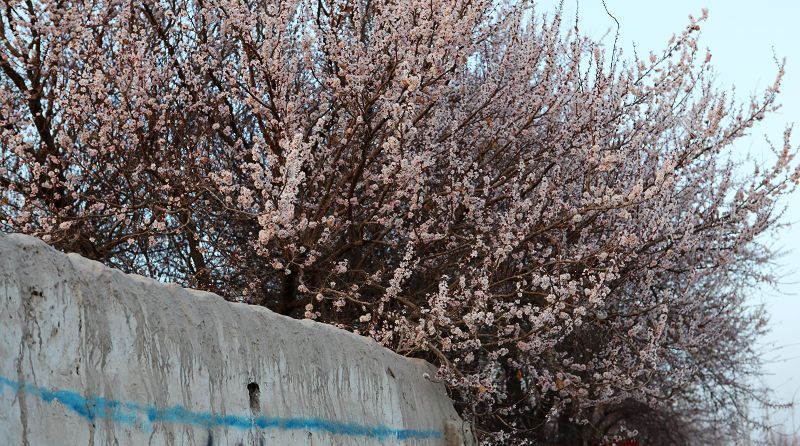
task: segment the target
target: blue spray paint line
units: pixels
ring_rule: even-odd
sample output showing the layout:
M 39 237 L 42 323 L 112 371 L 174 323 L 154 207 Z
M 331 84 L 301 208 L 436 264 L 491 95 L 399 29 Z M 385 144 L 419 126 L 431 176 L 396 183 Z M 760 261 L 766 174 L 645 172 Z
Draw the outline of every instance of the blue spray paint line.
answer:
M 33 395 L 50 404 L 57 403 L 88 421 L 99 419 L 109 419 L 116 423 L 134 425 L 140 425 L 152 423 L 164 423 L 200 426 L 206 428 L 224 427 L 245 430 L 254 428 L 263 429 L 297 430 L 322 432 L 336 435 L 368 437 L 383 440 L 394 438 L 401 440 L 414 439 L 439 439 L 444 435 L 441 431 L 405 429 L 394 428 L 382 425 L 371 426 L 310 417 L 291 417 L 287 418 L 243 415 L 225 415 L 192 411 L 180 406 L 165 408 L 129 402 L 122 402 L 101 397 L 88 396 L 69 390 L 54 390 L 16 381 L 0 376 L 0 394 L 6 387 L 15 392 L 22 392 Z

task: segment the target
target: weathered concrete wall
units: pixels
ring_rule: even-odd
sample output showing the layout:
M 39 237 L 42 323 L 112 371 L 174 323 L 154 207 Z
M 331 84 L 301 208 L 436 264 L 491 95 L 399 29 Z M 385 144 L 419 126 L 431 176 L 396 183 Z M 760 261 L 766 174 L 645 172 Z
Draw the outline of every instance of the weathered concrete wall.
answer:
M 433 371 L 429 364 L 400 357 L 369 340 L 323 324 L 290 319 L 261 308 L 227 302 L 213 294 L 166 285 L 138 276 L 128 275 L 74 255 L 65 255 L 30 237 L 0 234 L 0 438 L 2 444 L 159 445 L 420 445 L 457 444 L 444 433 L 461 424 L 443 388 L 422 376 Z

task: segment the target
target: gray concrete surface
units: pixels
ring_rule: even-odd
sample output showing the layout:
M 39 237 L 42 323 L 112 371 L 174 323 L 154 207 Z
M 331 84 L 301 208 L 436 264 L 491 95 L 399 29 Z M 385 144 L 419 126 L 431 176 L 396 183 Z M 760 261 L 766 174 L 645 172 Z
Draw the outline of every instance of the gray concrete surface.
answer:
M 423 377 L 433 373 L 432 365 L 398 356 L 372 341 L 323 324 L 286 318 L 259 307 L 230 303 L 213 294 L 167 285 L 139 276 L 125 274 L 72 254 L 63 254 L 28 236 L 0 234 L 0 439 L 3 444 L 18 445 L 416 445 L 461 444 L 455 432 L 461 424 L 442 386 Z

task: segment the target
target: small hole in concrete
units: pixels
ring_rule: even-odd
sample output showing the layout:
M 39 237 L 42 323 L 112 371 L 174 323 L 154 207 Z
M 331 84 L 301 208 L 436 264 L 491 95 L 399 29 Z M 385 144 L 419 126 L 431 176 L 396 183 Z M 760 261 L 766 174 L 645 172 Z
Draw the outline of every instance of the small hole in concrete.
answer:
M 251 411 L 255 413 L 260 411 L 260 391 L 258 383 L 250 382 L 247 386 L 249 397 L 249 404 Z

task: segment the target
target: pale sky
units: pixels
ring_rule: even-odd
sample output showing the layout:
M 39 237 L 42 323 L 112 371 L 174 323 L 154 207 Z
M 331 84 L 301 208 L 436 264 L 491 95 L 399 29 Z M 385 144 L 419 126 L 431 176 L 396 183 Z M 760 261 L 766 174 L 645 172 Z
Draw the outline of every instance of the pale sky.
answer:
M 736 145 L 736 150 L 747 150 L 757 159 L 770 160 L 770 152 L 764 141 L 765 135 L 780 145 L 784 126 L 795 123 L 794 147 L 800 146 L 800 23 L 800 2 L 788 0 L 767 0 L 759 2 L 750 0 L 666 0 L 658 1 L 606 0 L 608 10 L 620 23 L 619 45 L 631 57 L 634 43 L 640 56 L 651 50 L 659 53 L 673 33 L 678 34 L 687 25 L 689 14 L 700 17 L 702 7 L 709 8 L 709 19 L 703 24 L 700 45 L 709 48 L 713 55 L 712 63 L 717 73 L 718 86 L 729 89 L 735 85 L 738 97 L 746 101 L 750 93 L 762 90 L 771 84 L 776 73 L 775 57 L 787 59 L 785 76 L 779 99 L 782 109 L 768 118 L 747 137 Z M 800 193 L 796 192 L 786 200 L 785 221 L 796 223 L 791 227 L 781 231 L 773 243 L 789 253 L 778 260 L 782 267 L 782 283 L 777 291 L 766 287 L 755 292 L 752 298 L 754 304 L 765 303 L 770 315 L 770 332 L 760 344 L 766 361 L 766 384 L 774 390 L 777 403 L 795 399 L 800 405 Z M 582 31 L 597 39 L 609 33 L 604 42 L 612 46 L 616 24 L 605 11 L 602 0 L 564 0 L 565 17 L 573 21 L 577 4 Z M 783 424 L 785 431 L 800 432 L 800 406 L 793 410 L 783 410 L 771 414 L 772 422 Z M 540 12 L 555 10 L 558 0 L 543 0 L 538 2 Z

